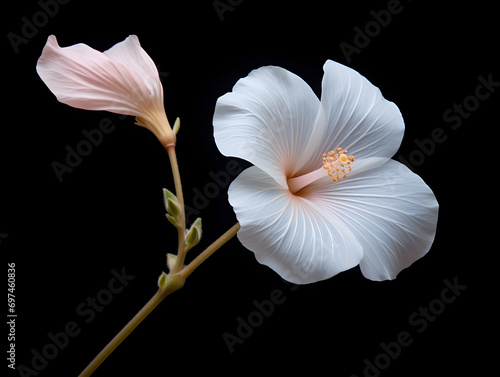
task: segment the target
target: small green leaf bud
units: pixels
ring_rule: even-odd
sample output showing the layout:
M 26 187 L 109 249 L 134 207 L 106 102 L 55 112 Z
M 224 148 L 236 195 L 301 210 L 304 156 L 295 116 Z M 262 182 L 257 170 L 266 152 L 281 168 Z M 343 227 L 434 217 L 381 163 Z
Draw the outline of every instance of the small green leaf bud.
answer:
M 178 203 L 177 198 L 172 192 L 167 189 L 163 188 L 163 194 L 165 207 L 167 210 L 168 212 L 168 200 L 172 200 L 173 202 Z
M 159 288 L 164 288 L 166 284 L 167 280 L 167 274 L 164 272 L 163 271 L 158 280 L 158 284 Z
M 198 244 L 200 240 L 202 235 L 202 231 L 201 218 L 197 218 L 187 233 L 186 238 L 186 242 L 188 249 L 192 248 Z
M 177 202 L 170 199 L 168 199 L 167 202 L 167 210 L 170 215 L 175 218 L 176 218 L 179 216 L 180 212 L 180 208 Z
M 170 271 L 173 269 L 176 263 L 177 257 L 177 255 L 169 253 L 167 255 L 167 265 Z

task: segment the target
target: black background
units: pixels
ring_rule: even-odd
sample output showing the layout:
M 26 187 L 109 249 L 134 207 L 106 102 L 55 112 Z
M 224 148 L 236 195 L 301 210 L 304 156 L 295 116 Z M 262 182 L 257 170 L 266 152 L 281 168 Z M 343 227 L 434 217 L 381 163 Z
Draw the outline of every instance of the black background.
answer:
M 402 10 L 348 62 L 338 45 L 343 42 L 354 45 L 355 27 L 363 28 L 374 18 L 370 12 L 387 8 L 388 1 L 348 2 L 233 1 L 231 9 L 218 16 L 212 1 L 130 2 L 72 0 L 48 17 L 16 52 L 7 36 L 11 33 L 22 35 L 23 23 L 42 9 L 36 1 L 8 2 L 3 12 L 4 100 L 0 143 L 1 163 L 0 253 L 16 264 L 16 363 L 31 367 L 32 349 L 40 351 L 50 342 L 48 334 L 61 332 L 71 320 L 77 323 L 80 330 L 38 376 L 76 376 L 156 291 L 156 279 L 165 267 L 165 253 L 175 251 L 176 233 L 164 216 L 161 188 L 174 188 L 167 154 L 149 131 L 133 125 L 133 118 L 74 109 L 59 103 L 36 74 L 35 65 L 49 34 L 56 34 L 61 47 L 83 42 L 101 51 L 135 33 L 146 51 L 159 66 L 165 91 L 165 107 L 171 123 L 179 116 L 182 121 L 177 150 L 187 204 L 195 207 L 197 190 L 202 193 L 230 160 L 245 168 L 248 163 L 220 156 L 213 139 L 212 117 L 216 99 L 228 91 L 240 77 L 263 65 L 279 65 L 303 77 L 319 96 L 324 60 L 332 59 L 356 69 L 382 90 L 385 97 L 399 105 L 406 123 L 406 133 L 398 157 L 417 156 L 415 140 L 426 140 L 440 127 L 448 138 L 413 168 L 433 189 L 441 207 L 436 241 L 428 254 L 390 282 L 370 282 L 355 268 L 324 282 L 294 288 L 265 266 L 258 265 L 253 255 L 235 239 L 223 247 L 189 278 L 184 288 L 164 301 L 104 363 L 94 375 L 169 375 L 180 372 L 228 374 L 286 372 L 307 368 L 309 373 L 336 376 L 367 375 L 366 361 L 382 360 L 380 344 L 394 342 L 403 331 L 409 331 L 413 342 L 379 372 L 381 376 L 450 376 L 469 368 L 476 375 L 495 370 L 494 345 L 498 341 L 497 325 L 493 322 L 496 298 L 491 271 L 498 247 L 486 242 L 496 220 L 488 217 L 494 208 L 492 182 L 496 168 L 485 142 L 494 137 L 498 89 L 454 129 L 442 119 L 445 111 L 475 93 L 479 76 L 499 81 L 498 62 L 494 60 L 499 46 L 494 6 L 475 2 L 441 2 L 401 1 Z M 227 187 L 223 188 L 202 210 L 204 239 L 191 253 L 195 255 L 237 221 L 227 200 Z M 85 138 L 81 131 L 95 129 L 103 118 L 109 118 L 116 127 L 60 183 L 52 167 L 54 161 L 64 163 L 68 145 L 74 148 Z M 276 288 L 287 298 L 231 353 L 222 336 L 226 332 L 236 335 L 238 316 L 247 319 L 256 309 L 253 302 L 269 299 Z M 87 325 L 75 309 L 108 285 L 114 269 L 136 277 Z M 468 287 L 419 334 L 408 317 L 440 297 L 446 279 Z

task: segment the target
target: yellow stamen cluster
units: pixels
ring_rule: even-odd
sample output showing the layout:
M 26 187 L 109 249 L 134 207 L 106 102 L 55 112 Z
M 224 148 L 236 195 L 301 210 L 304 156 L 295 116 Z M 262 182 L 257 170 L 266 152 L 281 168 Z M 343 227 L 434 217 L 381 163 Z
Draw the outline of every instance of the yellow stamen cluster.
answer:
M 336 151 L 331 151 L 326 154 L 323 154 L 323 167 L 327 172 L 331 180 L 335 182 L 339 181 L 341 178 L 345 180 L 347 173 L 351 173 L 351 168 L 349 165 L 355 160 L 354 156 L 347 156 L 347 150 L 342 150 L 342 148 L 337 148 Z

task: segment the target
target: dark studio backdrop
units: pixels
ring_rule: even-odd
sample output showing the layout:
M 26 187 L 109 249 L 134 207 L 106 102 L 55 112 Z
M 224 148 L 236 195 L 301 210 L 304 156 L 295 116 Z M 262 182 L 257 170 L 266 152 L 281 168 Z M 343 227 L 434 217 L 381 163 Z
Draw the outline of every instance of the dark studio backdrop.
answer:
M 495 370 L 494 344 L 498 337 L 494 317 L 493 267 L 496 247 L 486 242 L 495 220 L 484 217 L 496 207 L 490 183 L 494 169 L 485 141 L 494 138 L 500 83 L 497 54 L 498 38 L 494 5 L 453 2 L 394 1 L 350 2 L 308 2 L 229 0 L 142 2 L 44 0 L 5 3 L 3 17 L 4 96 L 1 141 L 0 245 L 6 282 L 9 263 L 15 263 L 15 327 L 6 323 L 4 346 L 3 368 L 11 376 L 76 376 L 156 291 L 156 279 L 165 267 L 165 254 L 176 250 L 176 233 L 165 217 L 161 188 L 174 188 L 167 154 L 150 132 L 134 125 L 131 117 L 73 109 L 58 102 L 38 76 L 34 68 L 49 34 L 56 34 L 61 47 L 83 42 L 102 52 L 134 33 L 158 66 L 165 93 L 165 106 L 170 123 L 181 117 L 177 150 L 190 222 L 201 215 L 205 231 L 201 244 L 187 255 L 189 260 L 237 221 L 227 198 L 227 186 L 248 163 L 220 155 L 213 138 L 212 116 L 216 100 L 252 70 L 264 65 L 279 65 L 303 77 L 320 96 L 322 65 L 330 58 L 358 70 L 400 107 L 406 124 L 405 137 L 396 158 L 409 166 L 431 186 L 441 206 L 436 241 L 428 254 L 390 282 L 368 282 L 357 267 L 321 283 L 303 286 L 290 285 L 268 268 L 257 263 L 253 255 L 235 239 L 218 251 L 189 278 L 184 288 L 166 299 L 99 368 L 94 376 L 170 375 L 181 372 L 238 375 L 249 372 L 284 374 L 304 367 L 311 373 L 332 376 L 451 376 L 470 368 L 477 375 Z M 69 151 L 75 149 L 92 134 L 99 141 L 72 163 L 71 171 L 55 174 L 54 161 L 66 165 Z M 15 343 L 15 367 L 25 366 L 22 373 L 7 368 L 10 343 Z

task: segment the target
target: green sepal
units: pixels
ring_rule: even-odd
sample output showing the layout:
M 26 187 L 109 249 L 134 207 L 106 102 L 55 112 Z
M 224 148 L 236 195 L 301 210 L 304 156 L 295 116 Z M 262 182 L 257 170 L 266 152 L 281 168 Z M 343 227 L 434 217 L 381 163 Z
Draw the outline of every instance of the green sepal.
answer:
M 168 210 L 168 200 L 172 200 L 173 202 L 178 203 L 177 197 L 172 192 L 165 188 L 163 188 L 163 191 L 165 208 Z
M 159 288 L 164 288 L 167 282 L 167 275 L 163 270 L 162 273 L 159 278 L 158 280 L 158 284 Z
M 167 254 L 167 265 L 169 269 L 171 272 L 176 264 L 177 258 L 178 256 L 174 254 L 168 253 Z M 186 267 L 183 264 L 182 268 Z
M 173 131 L 175 135 L 177 134 L 180 128 L 180 119 L 181 118 L 177 117 L 173 127 Z
M 197 218 L 188 231 L 186 237 L 186 242 L 188 249 L 189 249 L 197 245 L 201 239 L 202 233 L 202 223 L 201 218 Z
M 180 209 L 177 198 L 172 192 L 167 189 L 163 188 L 163 194 L 164 204 L 167 211 L 166 217 L 175 227 L 179 227 L 179 221 Z
M 180 208 L 176 200 L 175 203 L 171 198 L 167 199 L 167 210 L 170 215 L 175 218 L 179 218 L 178 217 L 180 213 Z
M 173 217 L 168 214 L 166 214 L 166 217 L 170 223 L 176 227 L 176 228 L 179 227 L 178 221 Z
M 169 269 L 169 271 L 172 271 L 176 263 L 177 257 L 177 255 L 169 253 L 167 255 L 167 265 Z

